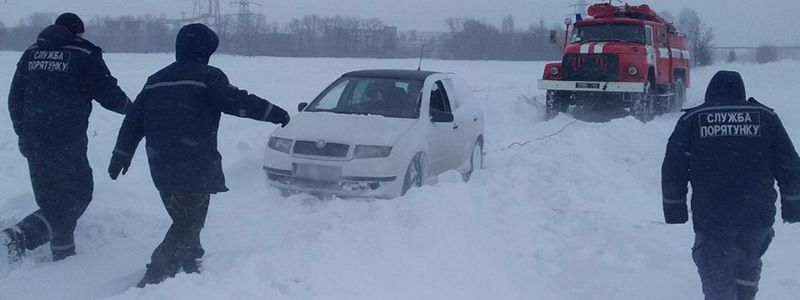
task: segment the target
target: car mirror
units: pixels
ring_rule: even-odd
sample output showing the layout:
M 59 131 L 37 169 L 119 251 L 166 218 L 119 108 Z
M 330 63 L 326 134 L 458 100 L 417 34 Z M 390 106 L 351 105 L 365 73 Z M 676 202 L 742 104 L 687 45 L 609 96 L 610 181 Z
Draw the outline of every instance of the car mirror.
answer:
M 298 112 L 302 112 L 308 105 L 308 103 L 306 102 L 302 102 L 300 103 L 299 103 L 297 108 L 298 110 Z
M 436 110 L 431 110 L 431 121 L 435 123 L 449 123 L 454 122 L 454 117 L 453 113 Z
M 551 44 L 555 44 L 559 42 L 558 41 L 557 34 L 555 30 L 550 30 L 549 35 L 549 41 Z

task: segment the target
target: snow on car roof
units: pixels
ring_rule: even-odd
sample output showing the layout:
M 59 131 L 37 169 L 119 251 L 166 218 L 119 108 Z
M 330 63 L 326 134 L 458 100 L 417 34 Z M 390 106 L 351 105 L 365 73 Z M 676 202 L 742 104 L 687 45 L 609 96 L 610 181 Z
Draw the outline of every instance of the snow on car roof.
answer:
M 379 78 L 405 79 L 414 80 L 418 80 L 423 81 L 429 76 L 439 72 L 425 71 L 410 70 L 388 69 L 381 70 L 362 70 L 349 72 L 343 75 L 343 77 L 356 77 Z

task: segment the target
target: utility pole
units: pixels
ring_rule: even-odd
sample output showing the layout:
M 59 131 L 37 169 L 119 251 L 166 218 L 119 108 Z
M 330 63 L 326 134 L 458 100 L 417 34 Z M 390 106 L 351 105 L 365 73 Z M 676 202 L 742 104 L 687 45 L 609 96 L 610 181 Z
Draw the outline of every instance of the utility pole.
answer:
M 236 14 L 238 19 L 240 32 L 250 32 L 253 28 L 253 14 L 250 10 L 251 6 L 262 6 L 255 1 L 247 0 L 232 0 L 230 3 L 231 6 L 238 7 L 238 13 Z
M 245 55 L 249 55 L 256 51 L 254 48 L 255 38 L 254 36 L 258 33 L 257 22 L 258 15 L 251 12 L 251 6 L 260 6 L 260 4 L 254 1 L 248 0 L 230 0 L 230 6 L 238 7 L 236 32 L 243 43 L 243 47 L 241 49 Z
M 218 30 L 220 25 L 222 22 L 221 18 L 222 18 L 220 10 L 219 0 L 195 0 L 194 3 L 193 17 L 192 19 L 206 24 Z

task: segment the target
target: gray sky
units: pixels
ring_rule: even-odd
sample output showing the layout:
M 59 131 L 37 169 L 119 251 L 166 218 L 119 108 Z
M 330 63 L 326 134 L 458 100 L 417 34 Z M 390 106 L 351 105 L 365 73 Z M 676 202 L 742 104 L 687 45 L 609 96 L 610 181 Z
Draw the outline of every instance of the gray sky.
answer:
M 445 31 L 444 18 L 449 17 L 472 17 L 485 20 L 498 26 L 505 15 L 512 14 L 518 27 L 524 28 L 540 19 L 544 19 L 546 24 L 561 23 L 565 15 L 571 13 L 568 0 L 259 0 L 260 6 L 255 6 L 253 10 L 265 14 L 269 20 L 283 23 L 293 18 L 312 13 L 326 16 L 343 15 L 362 17 L 378 17 L 388 24 L 397 26 L 402 30 L 416 29 L 426 31 Z M 734 0 L 649 0 L 647 4 L 659 11 L 669 11 L 676 16 L 682 8 L 691 8 L 697 11 L 715 31 L 717 44 L 721 46 L 755 46 L 766 43 L 791 46 L 800 46 L 800 31 L 795 20 L 800 14 L 800 0 L 768 0 L 756 1 Z M 178 18 L 183 12 L 191 16 L 195 0 L 0 0 L 0 21 L 7 25 L 13 25 L 33 12 L 53 12 L 74 11 L 86 19 L 99 15 L 135 15 L 148 14 Z M 230 5 L 231 0 L 219 0 L 224 14 L 236 11 Z M 630 4 L 641 4 L 639 0 Z

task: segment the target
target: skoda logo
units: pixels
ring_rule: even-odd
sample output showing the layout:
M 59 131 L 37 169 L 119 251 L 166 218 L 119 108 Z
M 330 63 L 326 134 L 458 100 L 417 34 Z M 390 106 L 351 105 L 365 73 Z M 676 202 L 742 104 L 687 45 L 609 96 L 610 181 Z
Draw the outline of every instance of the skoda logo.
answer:
M 325 147 L 327 143 L 323 140 L 318 140 L 316 143 L 316 147 L 319 149 L 323 149 Z

